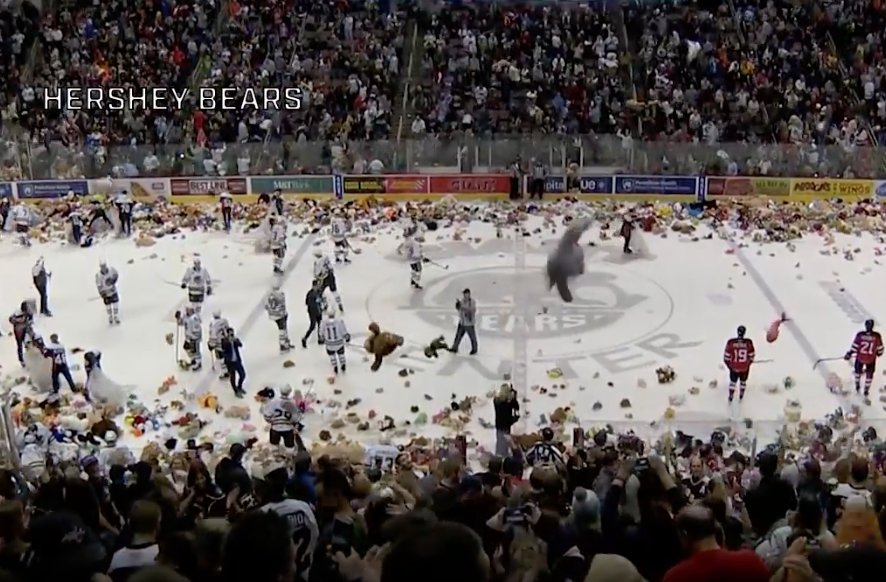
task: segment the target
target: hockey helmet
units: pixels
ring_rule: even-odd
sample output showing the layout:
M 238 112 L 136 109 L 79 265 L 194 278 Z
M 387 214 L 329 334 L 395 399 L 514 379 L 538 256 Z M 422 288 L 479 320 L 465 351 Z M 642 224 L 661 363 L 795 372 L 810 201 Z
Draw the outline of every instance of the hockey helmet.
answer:
M 746 334 L 746 328 L 743 324 L 737 327 L 736 333 L 737 337 L 742 338 L 744 338 Z
M 213 317 L 216 319 L 218 319 L 222 317 L 222 313 L 221 310 L 215 310 L 213 313 Z
M 864 323 L 865 330 L 868 332 L 872 332 L 874 329 L 874 320 L 872 319 L 867 319 Z
M 269 387 L 265 387 L 257 393 L 257 397 L 267 399 L 274 398 L 275 394 L 274 389 Z
M 323 256 L 323 252 L 322 249 L 318 248 L 316 248 L 313 253 L 315 257 L 319 258 Z

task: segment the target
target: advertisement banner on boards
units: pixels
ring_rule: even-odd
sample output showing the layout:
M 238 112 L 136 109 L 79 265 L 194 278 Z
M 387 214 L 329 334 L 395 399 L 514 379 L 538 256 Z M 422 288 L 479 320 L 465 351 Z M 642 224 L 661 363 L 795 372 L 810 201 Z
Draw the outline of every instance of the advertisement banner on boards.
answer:
M 0 198 L 15 198 L 15 184 L 11 182 L 0 182 Z
M 88 180 L 89 193 L 94 194 L 115 194 L 124 192 L 130 195 L 135 201 L 150 201 L 170 197 L 171 193 L 170 180 L 165 178 L 120 178 L 116 179 L 105 178 Z
M 578 179 L 578 193 L 588 195 L 611 195 L 614 189 L 615 181 L 614 177 L 608 176 L 580 176 Z
M 877 180 L 874 185 L 875 189 L 875 194 L 876 198 L 886 198 L 886 180 Z
M 791 182 L 790 178 L 766 177 L 708 177 L 706 199 L 751 197 L 756 196 L 763 196 L 775 198 L 786 197 L 791 194 Z
M 49 199 L 65 197 L 71 191 L 77 196 L 86 196 L 90 193 L 87 180 L 53 180 L 51 181 L 27 181 L 18 183 L 18 198 L 32 200 L 43 199 Z
M 249 178 L 252 194 L 271 193 L 276 190 L 281 190 L 283 194 L 306 195 L 333 194 L 333 176 L 326 176 L 296 175 L 292 176 L 256 177 Z
M 376 195 L 385 193 L 385 183 L 383 178 L 379 176 L 345 176 L 343 179 L 343 192 L 345 196 L 350 195 Z
M 430 190 L 430 181 L 428 176 L 422 175 L 400 175 L 396 176 L 386 176 L 384 180 L 384 188 L 386 194 L 396 194 L 413 195 L 428 194 Z
M 695 177 L 681 176 L 614 176 L 614 194 L 619 195 L 632 196 L 697 196 L 699 180 Z
M 831 198 L 869 198 L 875 195 L 875 182 L 871 180 L 841 179 L 806 178 L 793 178 L 791 182 L 791 196 L 804 199 Z
M 503 174 L 458 174 L 454 175 L 429 175 L 429 194 L 444 195 L 450 194 L 457 195 L 506 196 L 510 191 L 510 177 Z
M 171 194 L 175 196 L 188 196 L 217 197 L 221 192 L 225 191 L 232 195 L 244 195 L 248 194 L 248 184 L 246 178 L 207 177 L 200 178 L 195 177 L 190 178 L 176 178 L 170 180 L 170 186 Z

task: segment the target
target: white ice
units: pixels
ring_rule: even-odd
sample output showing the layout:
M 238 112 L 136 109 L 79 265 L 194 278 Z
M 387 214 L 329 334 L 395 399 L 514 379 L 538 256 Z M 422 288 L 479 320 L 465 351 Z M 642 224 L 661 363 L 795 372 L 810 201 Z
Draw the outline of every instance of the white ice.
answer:
M 39 245 L 24 250 L 6 238 L 1 242 L 0 313 L 3 323 L 23 299 L 36 297 L 29 270 L 40 255 L 51 272 L 50 303 L 54 318 L 37 317 L 36 328 L 44 337 L 56 332 L 67 349 L 102 350 L 104 372 L 117 383 L 136 385 L 142 403 L 181 399 L 180 390 L 210 389 L 224 406 L 247 403 L 254 409 L 251 424 L 262 438 L 266 432 L 252 395 L 266 385 L 290 384 L 305 391 L 304 381 L 313 380 L 313 391 L 321 401 L 362 399 L 353 409 L 365 418 L 370 410 L 393 417 L 399 425 L 416 417 L 412 406 L 431 415 L 468 395 L 481 399 L 467 430 L 484 448 L 492 448 L 493 430 L 481 428 L 477 419 L 494 420 L 487 394 L 500 387 L 503 371 L 520 375 L 510 362 L 523 357 L 528 387 L 521 387 L 525 417 L 516 430 L 529 431 L 557 407 L 571 407 L 585 428 L 611 423 L 651 437 L 667 426 L 702 435 L 721 424 L 739 425 L 747 417 L 763 440 L 772 438 L 783 423 L 786 400 L 800 400 L 804 419 L 818 420 L 838 407 L 861 403 L 854 395 L 833 395 L 825 386 L 824 375 L 835 372 L 849 386 L 852 372 L 844 362 L 829 362 L 813 371 L 812 359 L 842 356 L 865 317 L 886 322 L 886 309 L 876 293 L 886 287 L 886 269 L 874 259 L 874 238 L 838 238 L 835 247 L 862 248 L 851 263 L 840 254 L 823 256 L 821 238 L 807 236 L 792 253 L 782 244 L 754 245 L 730 255 L 731 242 L 719 239 L 695 241 L 672 232 L 665 239 L 645 234 L 651 256 L 623 258 L 619 240 L 601 240 L 596 227 L 585 235 L 587 272 L 576 287 L 576 303 L 568 307 L 546 289 L 541 268 L 560 228 L 515 241 L 506 229 L 500 250 L 483 255 L 483 244 L 496 238 L 492 225 L 477 223 L 466 227 L 474 251 L 457 256 L 435 245 L 451 241 L 451 229 L 427 233 L 426 255 L 448 265 L 448 270 L 426 264 L 422 293 L 410 290 L 408 267 L 396 258 L 399 231 L 379 232 L 373 244 L 354 239 L 353 263 L 335 269 L 345 308 L 344 318 L 359 345 L 371 320 L 407 339 L 406 345 L 373 374 L 357 348 L 349 351 L 349 370 L 332 384 L 329 360 L 313 338 L 308 349 L 279 355 L 275 328 L 260 305 L 273 280 L 270 256 L 254 254 L 252 240 L 239 234 L 199 233 L 159 240 L 154 247 L 138 248 L 130 241 L 109 240 L 89 249 Z M 209 368 L 208 353 L 203 373 L 179 371 L 175 351 L 163 339 L 175 329 L 173 315 L 186 298 L 178 283 L 192 257 L 199 255 L 218 285 L 203 310 L 205 322 L 220 309 L 242 338 L 249 398 L 240 401 Z M 443 352 L 437 360 L 426 360 L 419 350 L 440 333 L 450 341 L 454 332 L 454 300 L 472 280 L 480 311 L 479 355 L 469 357 L 467 337 L 458 356 Z M 757 358 L 772 361 L 754 366 L 745 402 L 728 407 L 722 349 L 738 325 L 746 325 L 757 346 Z M 305 332 L 304 296 L 311 280 L 312 238 L 292 238 L 285 281 L 293 343 Z M 92 281 L 102 258 L 120 271 L 121 326 L 110 327 Z M 244 423 L 201 411 L 213 423 L 205 429 L 221 441 L 244 434 Z M 319 404 L 305 422 L 309 440 L 344 411 Z M 862 406 L 864 422 L 884 430 L 886 413 L 878 399 L 883 377 L 876 377 L 872 406 Z M 20 375 L 12 337 L 0 339 L 0 361 L 6 375 Z M 783 307 L 792 319 L 774 344 L 765 343 L 765 329 Z M 865 311 L 849 317 L 831 295 L 852 295 Z M 373 423 L 369 432 L 357 433 L 353 424 L 341 431 L 368 444 L 384 437 Z M 675 383 L 658 385 L 654 369 L 667 365 L 678 373 Z M 407 427 L 409 433 L 437 437 L 450 429 L 430 425 Z M 673 395 L 686 396 L 673 421 L 661 422 Z M 178 386 L 160 398 L 156 390 L 168 376 L 177 376 Z M 794 379 L 794 388 L 770 394 L 766 386 L 779 386 L 788 375 Z M 132 443 L 169 436 L 167 427 L 158 434 L 124 438 Z M 566 375 L 554 381 L 547 374 L 559 367 Z M 331 254 L 331 243 L 320 234 L 321 248 Z M 406 379 L 397 374 L 403 367 L 416 371 Z M 631 409 L 619 408 L 623 398 L 631 399 Z M 295 368 L 283 369 L 285 359 L 294 360 Z M 694 385 L 702 390 L 696 397 L 687 393 Z M 83 381 L 82 367 L 74 376 Z

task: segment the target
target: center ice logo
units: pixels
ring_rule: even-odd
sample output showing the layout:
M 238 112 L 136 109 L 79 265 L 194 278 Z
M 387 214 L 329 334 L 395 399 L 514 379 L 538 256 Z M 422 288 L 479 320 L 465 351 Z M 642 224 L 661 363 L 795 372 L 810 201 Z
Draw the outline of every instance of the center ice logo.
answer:
M 513 242 L 506 239 L 495 239 L 477 246 L 460 243 L 425 246 L 426 255 L 450 265 L 450 271 L 440 272 L 429 266 L 424 292 L 411 294 L 404 308 L 426 323 L 447 333 L 454 329 L 459 319 L 453 304 L 468 287 L 477 303 L 477 329 L 483 338 L 509 340 L 523 334 L 530 339 L 547 340 L 580 335 L 584 345 L 575 346 L 576 350 L 613 348 L 642 339 L 662 328 L 673 314 L 673 304 L 668 294 L 655 282 L 611 263 L 608 249 L 589 246 L 586 250 L 586 273 L 572 284 L 575 302 L 566 304 L 545 287 L 544 266 L 550 247 L 535 248 L 527 245 L 526 267 L 518 272 L 511 264 L 513 260 Z

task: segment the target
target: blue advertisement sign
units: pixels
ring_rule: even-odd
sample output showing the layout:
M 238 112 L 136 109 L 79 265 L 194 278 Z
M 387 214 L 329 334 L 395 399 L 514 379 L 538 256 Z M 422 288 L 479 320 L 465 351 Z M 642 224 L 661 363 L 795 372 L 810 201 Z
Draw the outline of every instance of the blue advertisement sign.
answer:
M 879 180 L 875 182 L 875 192 L 876 198 L 886 198 L 886 181 Z
M 578 192 L 582 194 L 594 194 L 603 195 L 612 194 L 614 181 L 613 176 L 581 176 L 578 180 Z M 567 193 L 566 180 L 563 176 L 550 176 L 545 179 L 544 192 L 552 194 L 562 194 Z
M 579 191 L 583 194 L 589 194 L 608 195 L 613 193 L 614 178 L 610 176 L 581 176 L 579 179 Z
M 565 178 L 561 176 L 549 176 L 545 178 L 544 189 L 544 193 L 557 194 L 561 194 L 566 192 Z
M 87 196 L 89 192 L 88 189 L 88 182 L 84 180 L 59 180 L 55 181 L 35 181 L 19 182 L 18 187 L 19 199 L 51 199 L 67 196 L 69 191 L 73 191 L 76 196 Z
M 9 182 L 0 182 L 0 198 L 5 198 L 9 197 L 10 198 L 14 197 L 13 184 Z
M 616 176 L 614 182 L 615 194 L 632 195 L 677 195 L 694 196 L 698 194 L 698 179 L 694 177 L 680 176 Z

